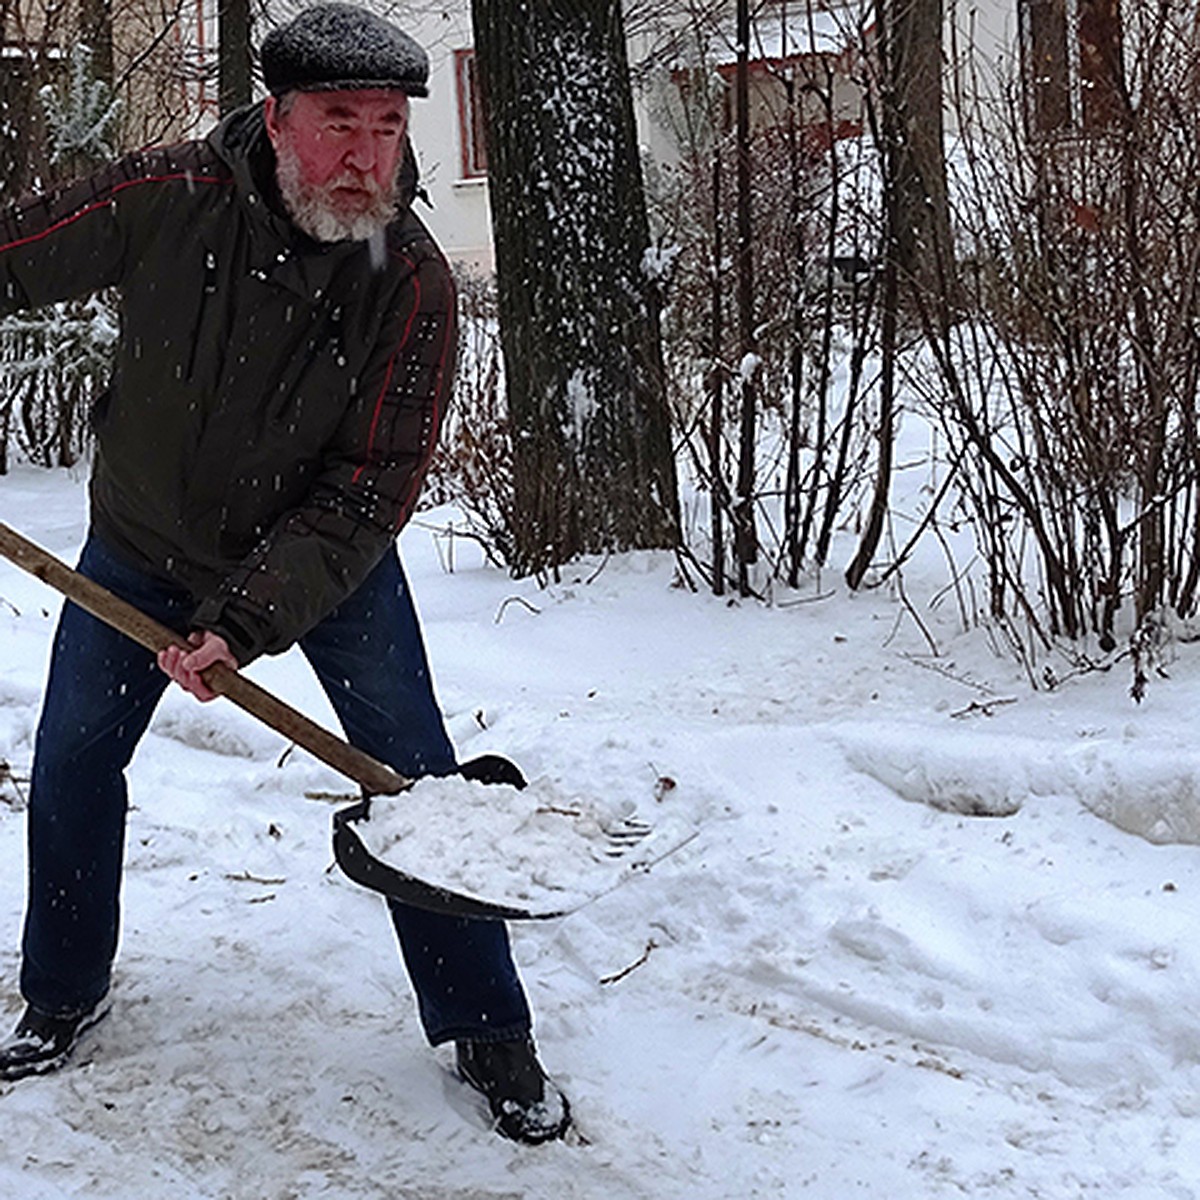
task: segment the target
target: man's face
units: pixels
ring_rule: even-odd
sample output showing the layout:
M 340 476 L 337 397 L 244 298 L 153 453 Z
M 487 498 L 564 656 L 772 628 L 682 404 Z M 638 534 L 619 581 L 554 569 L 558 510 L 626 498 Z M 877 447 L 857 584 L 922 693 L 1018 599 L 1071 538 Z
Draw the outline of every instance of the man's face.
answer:
M 364 240 L 383 228 L 393 216 L 397 173 L 402 159 L 408 123 L 409 99 L 403 92 L 387 88 L 343 91 L 294 93 L 283 106 L 273 96 L 266 101 L 265 114 L 268 133 L 276 153 L 279 186 L 288 210 L 298 226 L 319 241 Z

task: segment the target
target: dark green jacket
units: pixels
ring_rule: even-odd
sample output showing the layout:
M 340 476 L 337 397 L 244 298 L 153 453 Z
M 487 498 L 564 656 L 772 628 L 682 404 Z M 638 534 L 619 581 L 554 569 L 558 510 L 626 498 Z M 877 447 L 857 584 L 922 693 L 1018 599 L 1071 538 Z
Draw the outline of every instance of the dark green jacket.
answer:
M 113 286 L 120 297 L 121 335 L 112 386 L 97 407 L 97 450 L 91 481 L 92 519 L 101 536 L 143 569 L 185 585 L 198 601 L 194 625 L 222 633 L 240 661 L 287 648 L 362 582 L 412 512 L 451 387 L 456 345 L 454 286 L 446 261 L 410 207 L 416 172 L 407 159 L 402 204 L 382 243 L 313 243 L 282 215 L 260 105 L 232 114 L 205 140 L 135 153 L 88 179 L 0 211 L 0 315 Z

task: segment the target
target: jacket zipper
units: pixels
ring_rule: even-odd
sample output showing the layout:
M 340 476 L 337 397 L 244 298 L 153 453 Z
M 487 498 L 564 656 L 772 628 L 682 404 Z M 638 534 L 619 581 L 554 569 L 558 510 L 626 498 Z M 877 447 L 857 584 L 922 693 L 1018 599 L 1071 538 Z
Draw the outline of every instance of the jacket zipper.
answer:
M 215 251 L 206 250 L 200 304 L 189 352 L 186 377 L 189 381 L 193 378 L 196 367 L 204 320 L 209 298 L 217 292 L 218 265 Z

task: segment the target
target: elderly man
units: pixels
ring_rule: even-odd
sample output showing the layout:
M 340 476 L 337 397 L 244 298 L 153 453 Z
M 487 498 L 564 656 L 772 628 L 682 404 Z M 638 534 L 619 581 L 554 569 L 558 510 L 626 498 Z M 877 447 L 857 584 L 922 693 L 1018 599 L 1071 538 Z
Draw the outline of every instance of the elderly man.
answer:
M 21 202 L 0 216 L 0 314 L 112 287 L 119 293 L 122 323 L 116 372 L 96 411 L 97 449 L 90 487 L 91 526 L 78 569 L 166 624 L 188 631 L 192 649 L 153 657 L 69 603 L 60 618 L 37 736 L 29 802 L 29 878 L 19 986 L 28 1007 L 0 1051 L 0 1080 L 59 1068 L 84 1032 L 105 1015 L 117 942 L 126 802 L 125 769 L 170 679 L 207 701 L 202 671 L 217 660 L 235 667 L 297 644 L 313 666 L 350 740 L 409 777 L 459 769 L 432 690 L 422 635 L 394 543 L 414 506 L 450 390 L 456 346 L 455 293 L 447 263 L 411 208 L 417 175 L 407 136 L 410 97 L 427 95 L 428 58 L 410 37 L 362 9 L 329 3 L 308 9 L 264 40 L 261 59 L 269 98 L 226 118 L 207 139 L 134 154 L 84 181 Z M 530 1014 L 502 923 L 452 919 L 390 903 L 391 916 L 430 1043 L 455 1042 L 460 1075 L 486 1097 L 500 1132 L 533 1143 L 561 1136 L 570 1121 L 566 1100 L 544 1075 L 531 1040 Z

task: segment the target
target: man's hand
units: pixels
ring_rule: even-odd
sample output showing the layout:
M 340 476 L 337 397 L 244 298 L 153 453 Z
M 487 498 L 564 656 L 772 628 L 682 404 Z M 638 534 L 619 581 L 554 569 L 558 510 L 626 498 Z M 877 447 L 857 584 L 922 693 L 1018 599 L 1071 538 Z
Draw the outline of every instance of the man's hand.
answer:
M 238 665 L 226 642 L 221 636 L 207 630 L 193 632 L 188 639 L 191 651 L 179 646 L 171 646 L 159 652 L 157 659 L 159 667 L 173 680 L 201 701 L 208 702 L 218 696 L 201 679 L 201 673 L 216 662 L 223 662 L 235 671 Z

